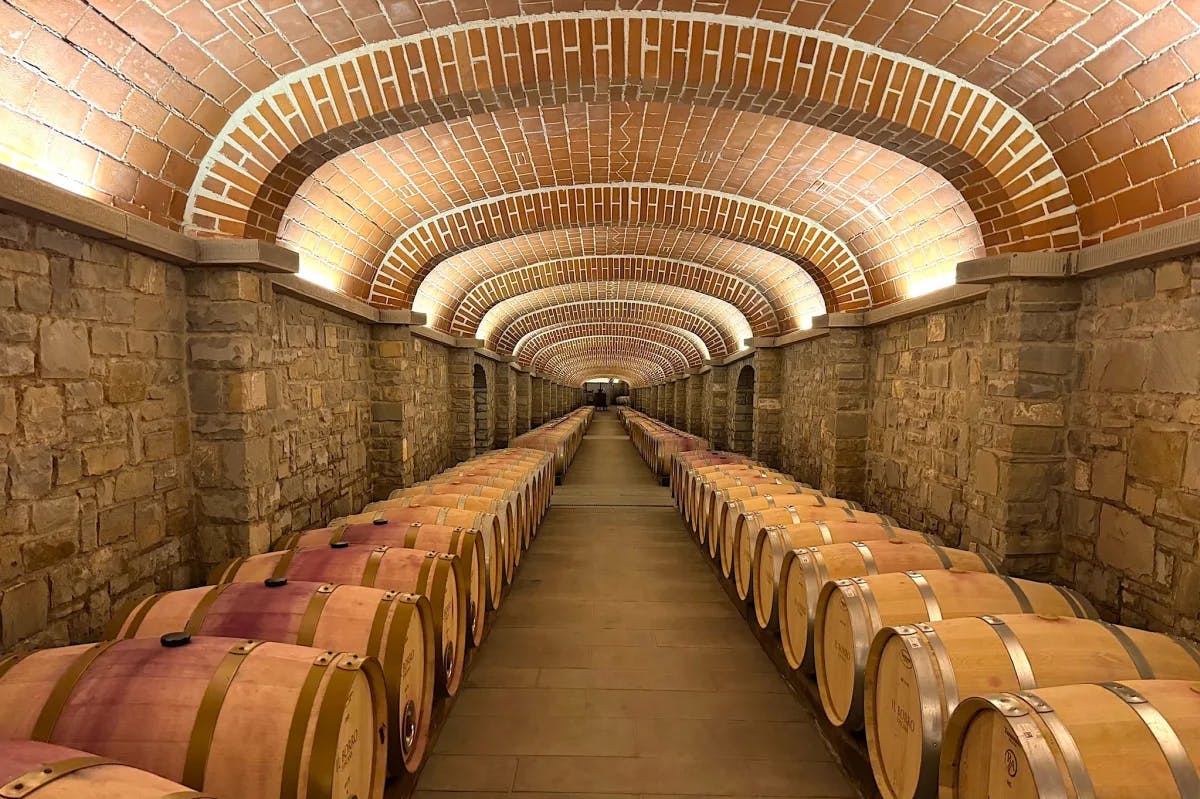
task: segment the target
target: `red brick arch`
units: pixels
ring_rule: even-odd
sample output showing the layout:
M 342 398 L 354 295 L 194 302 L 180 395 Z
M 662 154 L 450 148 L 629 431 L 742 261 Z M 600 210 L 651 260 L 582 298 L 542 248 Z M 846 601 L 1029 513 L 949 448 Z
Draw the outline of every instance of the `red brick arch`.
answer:
M 684 332 L 701 350 L 704 358 L 719 358 L 741 348 L 741 344 L 720 320 L 712 321 L 699 314 L 673 307 L 652 303 L 625 300 L 621 301 L 591 301 L 568 303 L 544 307 L 517 317 L 498 334 L 494 332 L 487 345 L 503 354 L 519 354 L 529 337 L 544 329 L 555 328 L 559 329 L 579 324 L 600 325 L 611 323 L 642 323 Z
M 578 69 L 579 83 L 612 86 L 610 96 L 652 95 L 668 61 L 725 80 L 698 93 L 702 103 L 715 96 L 732 107 L 791 108 L 787 98 L 799 81 L 832 96 L 840 91 L 915 97 L 935 67 L 991 92 L 1031 122 L 1070 180 L 1086 241 L 1118 236 L 1200 210 L 1200 126 L 1196 125 L 1196 76 L 1200 71 L 1197 13 L 1190 3 L 1117 0 L 1068 2 L 921 3 L 902 0 L 672 0 L 670 13 L 620 11 L 624 0 L 590 0 L 584 13 L 578 0 L 538 0 L 535 8 L 516 0 L 363 3 L 359 0 L 322 0 L 318 9 L 285 2 L 26 2 L 0 4 L 2 79 L 0 85 L 0 161 L 165 224 L 179 225 L 205 154 L 266 148 L 286 159 L 289 133 L 308 126 L 305 102 L 314 106 L 317 133 L 388 102 L 412 108 L 411 124 L 449 112 L 463 77 L 477 95 L 494 85 L 512 106 L 536 94 L 519 84 L 517 59 L 503 60 L 503 50 L 523 47 L 532 53 L 532 38 L 514 28 L 508 16 L 537 10 L 545 15 L 529 20 L 557 56 L 536 55 L 560 73 Z M 818 52 L 814 64 L 833 67 L 820 80 L 792 69 L 792 52 L 805 52 L 819 37 L 846 37 L 850 58 Z M 765 70 L 772 83 L 757 90 L 767 98 L 757 107 L 737 90 L 752 67 Z M 343 69 L 368 76 L 363 92 L 346 91 Z M 258 193 L 234 173 L 232 201 Z M 435 69 L 404 72 L 436 51 Z M 471 71 L 462 77 L 450 66 L 459 56 Z M 867 56 L 878 57 L 872 74 L 858 66 Z M 671 39 L 663 38 L 663 20 L 669 20 Z M 927 123 L 923 107 L 913 125 Z
M 747 244 L 783 256 L 805 270 L 820 290 L 828 310 L 852 311 L 871 305 L 870 290 L 860 267 L 847 246 L 828 231 L 795 213 L 716 192 L 658 184 L 616 184 L 555 188 L 499 197 L 432 218 L 399 237 L 384 260 L 370 297 L 372 303 L 410 308 L 422 281 L 440 263 L 460 253 L 495 242 L 535 232 L 610 225 L 694 231 Z
M 643 97 L 702 106 L 762 109 L 764 113 L 839 131 L 905 154 L 946 176 L 973 207 L 989 251 L 1073 246 L 1080 240 L 1074 202 L 1051 152 L 1031 125 L 1004 103 L 963 80 L 910 59 L 869 48 L 848 39 L 758 21 L 701 14 L 615 12 L 602 14 L 574 13 L 545 18 L 522 17 L 439 31 L 353 53 L 281 81 L 249 101 L 225 128 L 201 166 L 189 204 L 188 224 L 217 234 L 273 237 L 287 203 L 307 177 L 332 157 L 388 135 L 485 111 L 576 101 L 597 102 Z M 468 70 L 446 64 L 471 64 Z
M 565 364 L 583 357 L 592 361 L 603 361 L 631 371 L 637 364 L 642 367 L 641 371 L 655 375 L 654 379 L 660 381 L 683 372 L 687 367 L 681 364 L 681 354 L 667 345 L 628 337 L 599 335 L 594 337 L 565 340 L 548 345 L 540 351 L 538 361 L 530 365 L 538 372 L 548 374 L 564 382 L 575 382 L 575 377 L 565 368 Z
M 595 281 L 572 283 L 527 291 L 495 305 L 485 316 L 477 332 L 489 345 L 504 351 L 512 340 L 511 332 L 523 317 L 559 307 L 583 305 L 604 306 L 615 311 L 626 304 L 669 309 L 698 317 L 721 332 L 722 338 L 735 350 L 741 348 L 743 342 L 752 332 L 748 323 L 735 307 L 711 296 L 687 289 L 650 282 L 626 281 Z M 691 332 L 699 334 L 694 327 Z
M 283 214 L 278 241 L 315 258 L 328 251 L 330 271 L 378 267 L 397 238 L 429 218 L 490 197 L 561 186 L 648 183 L 696 187 L 797 211 L 843 240 L 873 286 L 901 280 L 914 272 L 952 273 L 955 263 L 983 255 L 982 237 L 971 210 L 959 193 L 936 172 L 889 150 L 838 133 L 756 113 L 677 104 L 616 102 L 603 104 L 573 104 L 472 115 L 453 124 L 430 125 L 361 146 L 320 166 L 304 183 Z M 890 287 L 875 290 L 876 300 L 904 292 Z M 357 291 L 366 281 L 347 281 L 349 290 Z
M 643 342 L 649 345 L 657 345 L 670 351 L 673 365 L 670 374 L 678 374 L 704 365 L 705 355 L 693 337 L 685 331 L 649 323 L 628 323 L 607 321 L 600 323 L 588 323 L 549 327 L 535 333 L 526 340 L 517 355 L 519 364 L 536 367 L 543 366 L 549 353 L 562 344 L 573 341 L 624 340 Z

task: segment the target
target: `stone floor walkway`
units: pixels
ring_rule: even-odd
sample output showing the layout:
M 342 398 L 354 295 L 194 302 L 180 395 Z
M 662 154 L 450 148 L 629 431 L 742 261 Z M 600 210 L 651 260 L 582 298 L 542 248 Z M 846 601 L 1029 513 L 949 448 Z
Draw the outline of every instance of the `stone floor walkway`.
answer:
M 657 486 L 611 411 L 598 414 L 526 560 L 443 730 L 416 791 L 418 799 L 573 796 L 590 797 L 848 797 L 856 795 L 821 740 L 807 710 L 788 690 L 727 598 L 687 532 L 665 489 Z

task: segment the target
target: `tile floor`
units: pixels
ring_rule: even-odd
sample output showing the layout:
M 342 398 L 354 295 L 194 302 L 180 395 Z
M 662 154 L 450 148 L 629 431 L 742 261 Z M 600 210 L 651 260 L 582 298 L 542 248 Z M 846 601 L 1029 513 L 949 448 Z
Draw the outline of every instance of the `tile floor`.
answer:
M 417 799 L 488 799 L 501 796 L 605 799 L 639 797 L 852 797 L 857 795 L 824 745 L 806 709 L 787 689 L 694 546 L 665 488 L 659 488 L 610 411 L 598 415 L 525 561 L 418 783 Z

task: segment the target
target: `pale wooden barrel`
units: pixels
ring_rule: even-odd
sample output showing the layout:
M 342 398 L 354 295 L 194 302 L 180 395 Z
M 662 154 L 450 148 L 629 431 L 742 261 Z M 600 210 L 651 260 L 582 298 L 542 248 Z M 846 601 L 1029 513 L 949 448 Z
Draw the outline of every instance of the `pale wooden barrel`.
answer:
M 535 477 L 498 466 L 478 466 L 467 468 L 450 470 L 431 479 L 435 482 L 454 482 L 473 483 L 506 488 L 513 491 L 523 492 L 526 497 L 526 506 L 537 509 L 534 515 L 539 520 L 544 513 L 545 505 L 548 501 L 548 494 L 544 495 Z M 401 489 L 390 493 L 389 499 L 403 496 Z
M 222 799 L 327 799 L 378 799 L 383 796 L 387 749 L 387 693 L 380 666 L 373 658 L 278 643 L 174 633 L 161 639 L 123 640 L 45 650 L 0 661 L 0 738 L 27 738 L 68 746 L 111 758 Z
M 760 531 L 765 527 L 794 525 L 809 522 L 845 522 L 900 527 L 895 521 L 886 515 L 865 512 L 841 501 L 824 498 L 808 494 L 768 496 L 773 507 L 738 515 L 731 526 L 727 525 L 722 537 L 720 555 L 722 572 L 727 576 L 732 576 L 736 560 L 742 560 L 740 566 L 748 578 L 752 573 L 753 561 Z
M 1132 680 L 1056 687 L 1025 693 L 1003 693 L 965 699 L 954 713 L 947 730 L 939 781 L 942 799 L 1192 799 L 1200 795 L 1200 781 L 1196 764 L 1200 762 L 1200 684 L 1191 681 Z
M 674 454 L 671 482 L 672 495 L 677 507 L 684 513 L 692 474 L 700 468 L 746 462 L 748 459 L 744 456 L 731 453 L 708 450 L 694 450 Z
M 437 684 L 439 690 L 449 695 L 455 694 L 461 682 L 467 635 L 467 613 L 466 578 L 459 559 L 453 555 L 428 551 L 381 546 L 373 547 L 340 543 L 331 545 L 329 549 L 295 549 L 241 558 L 217 567 L 212 573 L 212 583 L 255 582 L 282 578 L 299 581 L 356 585 L 421 594 L 429 600 L 432 608 Z
M 786 484 L 796 484 L 795 480 L 787 473 L 764 470 L 706 479 L 699 484 L 696 524 L 706 529 L 702 534 L 706 540 L 711 536 L 713 527 L 717 524 L 717 517 L 724 513 L 723 493 L 725 489 L 761 485 L 772 485 L 779 489 Z M 809 493 L 808 487 L 801 484 L 797 490 L 790 492 L 779 490 L 773 492 L 778 494 L 789 493 L 797 494 Z
M 1015 613 L 1039 613 L 1095 619 L 1095 610 L 1082 595 L 1063 587 L 987 573 L 956 570 L 904 572 L 853 578 L 826 583 L 818 597 L 813 637 L 818 690 L 827 717 L 835 724 L 858 730 L 863 725 L 863 697 L 867 657 L 872 640 L 882 627 L 914 624 L 948 618 Z
M 156 594 L 123 607 L 111 620 L 107 638 L 157 638 L 180 629 L 194 635 L 253 639 L 315 647 L 322 650 L 355 652 L 377 658 L 382 668 L 388 692 L 389 763 L 393 774 L 416 770 L 423 759 L 428 742 L 434 689 L 434 646 L 432 613 L 429 601 L 420 595 L 362 587 L 271 579 L 261 583 L 231 583 Z
M 714 483 L 729 481 L 726 485 L 735 485 L 738 479 L 749 479 L 754 476 L 765 478 L 792 479 L 790 475 L 772 470 L 755 462 L 744 462 L 719 466 L 714 469 L 698 470 L 692 473 L 692 479 L 689 486 L 689 496 L 686 500 L 686 518 L 697 530 L 702 535 L 706 534 L 701 525 L 704 512 L 705 499 L 708 486 Z
M 790 532 L 801 525 L 760 530 L 748 586 L 751 592 L 757 621 L 762 629 L 773 629 L 780 623 L 779 596 L 785 560 L 792 555 L 794 569 L 813 566 L 808 574 L 802 574 L 800 582 L 810 593 L 801 601 L 806 609 L 814 603 L 824 582 L 831 579 L 917 569 L 961 568 L 968 571 L 997 571 L 992 564 L 977 554 L 939 546 L 924 534 L 915 531 L 872 525 L 872 532 L 879 531 L 885 538 L 861 540 L 812 548 L 800 548 L 793 544 L 794 534 Z M 800 632 L 807 636 L 807 611 L 805 620 L 798 622 Z M 803 531 L 797 538 L 809 537 L 810 533 Z
M 953 619 L 915 626 L 886 627 L 877 635 L 868 658 L 865 700 L 867 744 L 875 777 L 884 799 L 910 799 L 936 795 L 940 750 L 946 722 L 962 698 L 1005 691 L 1035 690 L 1068 684 L 1133 679 L 1200 679 L 1200 650 L 1194 644 L 1160 634 L 1090 620 L 1027 614 Z
M 554 491 L 554 455 L 540 450 L 517 449 L 483 455 L 462 463 L 454 469 L 446 470 L 444 474 L 454 474 L 457 470 L 470 471 L 491 471 L 495 474 L 524 475 L 532 483 L 536 498 L 540 498 L 542 506 L 550 503 L 550 496 Z
M 972 553 L 940 546 L 930 537 L 919 532 L 875 525 L 840 524 L 837 535 L 846 536 L 838 543 L 796 547 L 783 552 L 777 575 L 769 577 L 755 560 L 756 603 L 770 591 L 776 591 L 775 612 L 785 656 L 792 667 L 808 674 L 814 673 L 813 650 L 813 627 L 818 596 L 825 583 L 834 580 L 913 570 L 957 568 L 966 571 L 998 571 L 990 560 Z
M 273 550 L 328 548 L 331 544 L 344 543 L 376 547 L 383 546 L 449 553 L 458 556 L 468 577 L 468 623 L 473 644 L 481 643 L 485 628 L 486 605 L 494 609 L 499 608 L 504 583 L 501 563 L 496 559 L 487 559 L 484 543 L 486 537 L 478 530 L 417 522 L 387 523 L 379 524 L 342 525 L 290 534 L 282 537 L 273 546 Z
M 532 536 L 533 517 L 527 506 L 524 492 L 515 490 L 455 480 L 441 481 L 431 480 L 391 492 L 388 499 L 395 499 L 406 496 L 415 496 L 435 494 L 458 495 L 481 497 L 495 501 L 511 503 L 514 507 L 515 515 L 514 525 L 521 533 L 520 543 L 527 548 Z
M 169 799 L 216 799 L 210 795 L 197 792 L 148 772 L 125 765 L 108 758 L 57 745 L 32 741 L 0 741 L 0 796 L 4 799 Z
M 489 512 L 446 507 L 430 504 L 416 504 L 398 499 L 388 501 L 392 504 L 349 516 L 333 519 L 328 526 L 332 527 L 367 524 L 382 525 L 390 524 L 401 525 L 417 522 L 441 526 L 461 527 L 478 531 L 484 536 L 485 562 L 490 570 L 493 560 L 498 561 L 506 583 L 511 581 L 513 574 L 507 525 L 503 521 L 502 516 Z
M 729 462 L 721 461 L 708 465 L 691 467 L 684 473 L 681 487 L 683 495 L 682 501 L 684 508 L 685 518 L 691 523 L 698 502 L 696 495 L 700 484 L 711 476 L 715 479 L 717 474 L 725 474 L 729 475 L 754 470 L 766 470 L 767 467 L 744 456 L 738 456 L 740 459 Z
M 408 494 L 390 498 L 366 506 L 358 515 L 337 519 L 331 524 L 380 524 L 404 522 L 419 522 L 480 530 L 480 535 L 492 536 L 492 555 L 488 555 L 488 542 L 484 540 L 484 557 L 487 574 L 497 569 L 502 577 L 512 576 L 521 557 L 521 529 L 516 526 L 516 510 L 513 504 L 484 497 L 464 497 L 460 494 Z M 398 516 L 396 512 L 420 507 L 439 507 L 440 511 L 419 513 L 409 519 Z M 479 514 L 471 521 L 461 514 L 444 511 L 468 511 Z M 367 520 L 368 513 L 380 513 L 379 517 Z M 498 524 L 484 515 L 491 515 L 498 519 Z
M 785 480 L 781 479 L 753 480 L 720 488 L 715 492 L 711 502 L 711 509 L 707 522 L 708 531 L 704 538 L 715 536 L 719 542 L 724 533 L 729 518 L 735 519 L 743 511 L 763 509 L 771 507 L 770 503 L 763 503 L 761 508 L 752 505 L 756 501 L 779 495 L 810 494 L 825 496 L 822 492 L 807 485 L 789 478 Z

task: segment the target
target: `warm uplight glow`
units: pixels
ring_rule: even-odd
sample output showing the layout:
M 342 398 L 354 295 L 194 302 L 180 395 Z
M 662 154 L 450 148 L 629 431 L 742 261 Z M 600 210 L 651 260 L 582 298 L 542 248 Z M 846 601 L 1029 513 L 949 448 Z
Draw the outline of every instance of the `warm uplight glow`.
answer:
M 76 153 L 69 154 L 57 153 L 43 157 L 30 153 L 23 153 L 11 147 L 0 148 L 0 163 L 44 181 L 69 192 L 93 199 L 104 200 L 103 195 L 91 187 L 93 163 L 85 159 L 80 159 Z
M 907 278 L 905 296 L 911 298 L 922 296 L 952 285 L 956 284 L 956 274 L 954 270 L 946 272 L 934 273 L 926 272 L 911 276 Z
M 301 253 L 300 260 L 299 277 L 310 282 L 332 291 L 339 291 L 341 281 L 336 271 L 309 254 Z

